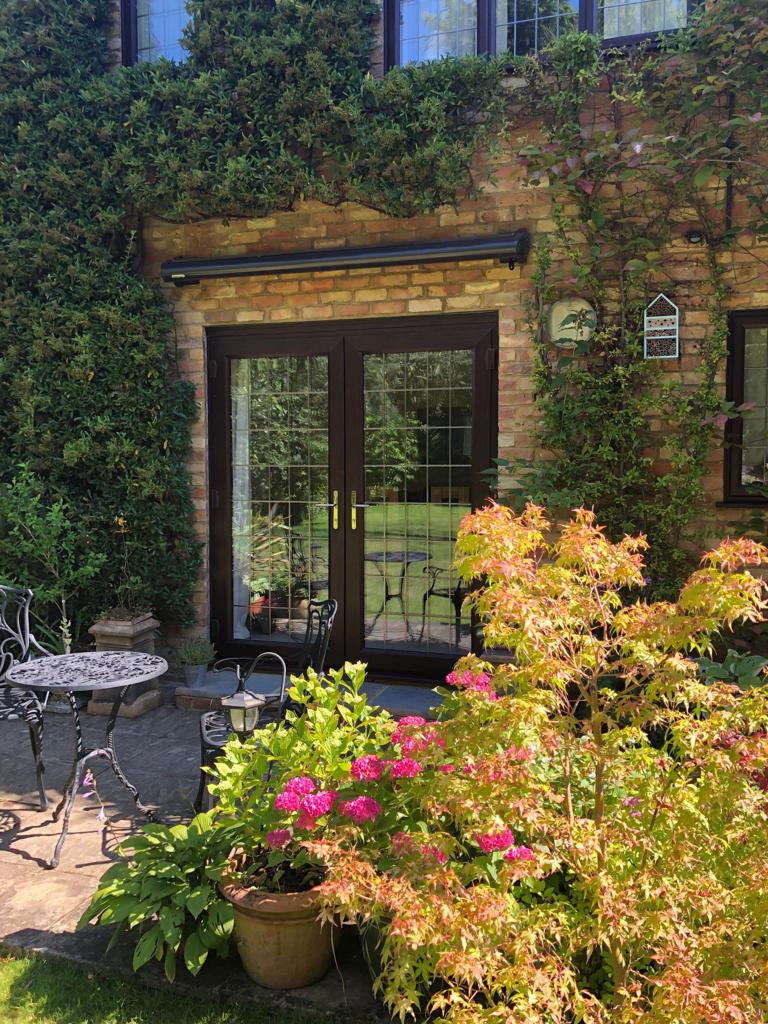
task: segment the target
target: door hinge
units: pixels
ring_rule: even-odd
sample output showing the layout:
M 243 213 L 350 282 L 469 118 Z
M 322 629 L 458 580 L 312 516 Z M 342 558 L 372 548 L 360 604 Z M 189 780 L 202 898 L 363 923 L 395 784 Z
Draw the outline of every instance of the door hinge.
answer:
M 208 375 L 209 379 L 216 379 L 218 372 L 218 361 L 214 359 L 208 359 Z
M 497 367 L 497 349 L 490 347 L 485 349 L 485 366 L 486 370 L 491 371 L 495 370 Z
M 220 504 L 219 497 L 219 491 L 213 488 L 210 492 L 210 501 L 211 509 L 218 509 Z

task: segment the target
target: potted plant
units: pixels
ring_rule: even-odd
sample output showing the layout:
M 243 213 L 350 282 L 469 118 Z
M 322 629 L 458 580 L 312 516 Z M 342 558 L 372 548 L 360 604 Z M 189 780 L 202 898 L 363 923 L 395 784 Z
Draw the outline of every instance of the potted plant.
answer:
M 307 710 L 301 715 L 288 711 L 289 728 L 270 724 L 243 743 L 231 741 L 215 768 L 211 792 L 218 801 L 218 819 L 234 840 L 228 871 L 219 888 L 234 910 L 234 938 L 246 972 L 259 984 L 271 988 L 299 988 L 320 979 L 332 963 L 334 927 L 331 917 L 321 918 L 317 889 L 325 874 L 323 863 L 308 850 L 307 842 L 325 832 L 335 805 L 344 800 L 338 784 L 348 780 L 348 763 L 383 747 L 392 725 L 388 713 L 369 707 L 362 689 L 364 666 L 346 664 L 343 669 L 330 672 L 327 683 L 310 670 L 304 678 L 294 680 L 290 699 Z
M 150 609 L 145 581 L 132 573 L 130 562 L 129 528 L 127 517 L 121 511 L 114 519 L 115 527 L 122 549 L 122 563 L 115 591 L 115 604 L 104 612 L 88 631 L 94 638 L 96 650 L 136 651 L 151 654 L 155 654 L 155 640 L 160 624 Z M 133 688 L 118 712 L 123 717 L 136 717 L 164 704 L 158 681 L 154 679 Z M 88 713 L 108 716 L 121 689 L 117 688 L 100 692 L 98 700 L 91 700 L 88 705 Z
M 184 640 L 178 648 L 178 659 L 184 670 L 187 686 L 192 688 L 204 685 L 208 665 L 214 660 L 216 653 L 214 646 L 204 637 L 192 637 Z

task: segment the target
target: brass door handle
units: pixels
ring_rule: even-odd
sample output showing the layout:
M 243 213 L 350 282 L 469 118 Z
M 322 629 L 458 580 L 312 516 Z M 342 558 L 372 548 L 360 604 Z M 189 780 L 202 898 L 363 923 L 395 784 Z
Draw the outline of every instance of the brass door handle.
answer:
M 333 500 L 330 502 L 314 502 L 313 505 L 319 508 L 333 509 L 332 518 L 332 529 L 337 530 L 339 526 L 339 493 L 337 489 L 332 492 Z

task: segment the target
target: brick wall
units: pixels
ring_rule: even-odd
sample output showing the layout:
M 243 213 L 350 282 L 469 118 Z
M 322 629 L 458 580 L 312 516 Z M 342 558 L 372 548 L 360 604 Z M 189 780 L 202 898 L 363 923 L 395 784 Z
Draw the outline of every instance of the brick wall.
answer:
M 501 456 L 535 458 L 532 439 L 535 423 L 531 375 L 532 350 L 525 326 L 525 303 L 531 287 L 532 264 L 514 270 L 488 261 L 475 261 L 216 280 L 180 289 L 168 284 L 163 289 L 175 313 L 180 372 L 195 384 L 202 412 L 194 432 L 191 464 L 197 524 L 202 541 L 207 537 L 205 370 L 206 328 L 216 325 L 326 321 L 412 314 L 434 315 L 490 309 L 498 313 L 500 342 L 499 389 L 499 449 Z M 145 275 L 157 279 L 161 260 L 179 256 L 224 257 L 248 254 L 452 239 L 528 228 L 533 236 L 553 229 L 546 192 L 523 187 L 513 158 L 500 163 L 495 182 L 480 199 L 464 202 L 458 210 L 400 220 L 351 205 L 333 209 L 314 203 L 302 204 L 296 211 L 263 218 L 179 225 L 149 220 L 145 232 Z M 697 346 L 709 330 L 707 281 L 703 250 L 681 240 L 669 250 L 666 265 L 673 283 L 668 289 L 681 309 L 682 359 L 663 365 L 664 372 L 696 384 Z M 768 251 L 755 253 L 753 239 L 741 238 L 741 250 L 727 257 L 733 309 L 768 307 L 768 281 L 756 257 L 768 258 Z M 717 510 L 714 504 L 722 499 L 722 451 L 713 451 L 705 487 L 712 510 L 705 527 L 713 537 L 734 513 Z M 197 607 L 200 627 L 208 620 L 208 565 L 199 582 Z M 654 423 L 658 444 L 653 454 L 660 470 L 665 468 L 664 422 Z

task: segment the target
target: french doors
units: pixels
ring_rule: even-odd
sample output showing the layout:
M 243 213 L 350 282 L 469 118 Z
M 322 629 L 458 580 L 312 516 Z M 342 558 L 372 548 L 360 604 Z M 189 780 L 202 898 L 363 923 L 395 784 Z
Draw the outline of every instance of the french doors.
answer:
M 492 462 L 496 420 L 496 317 L 484 314 L 259 327 L 214 329 L 209 332 L 209 393 L 213 638 L 220 653 L 241 654 L 266 649 L 291 653 L 304 635 L 307 601 L 334 597 L 340 602 L 328 658 L 331 663 L 360 659 L 381 677 L 436 680 L 473 642 L 472 622 L 463 606 L 464 592 L 452 567 L 454 537 L 462 517 L 486 496 L 482 473 Z

